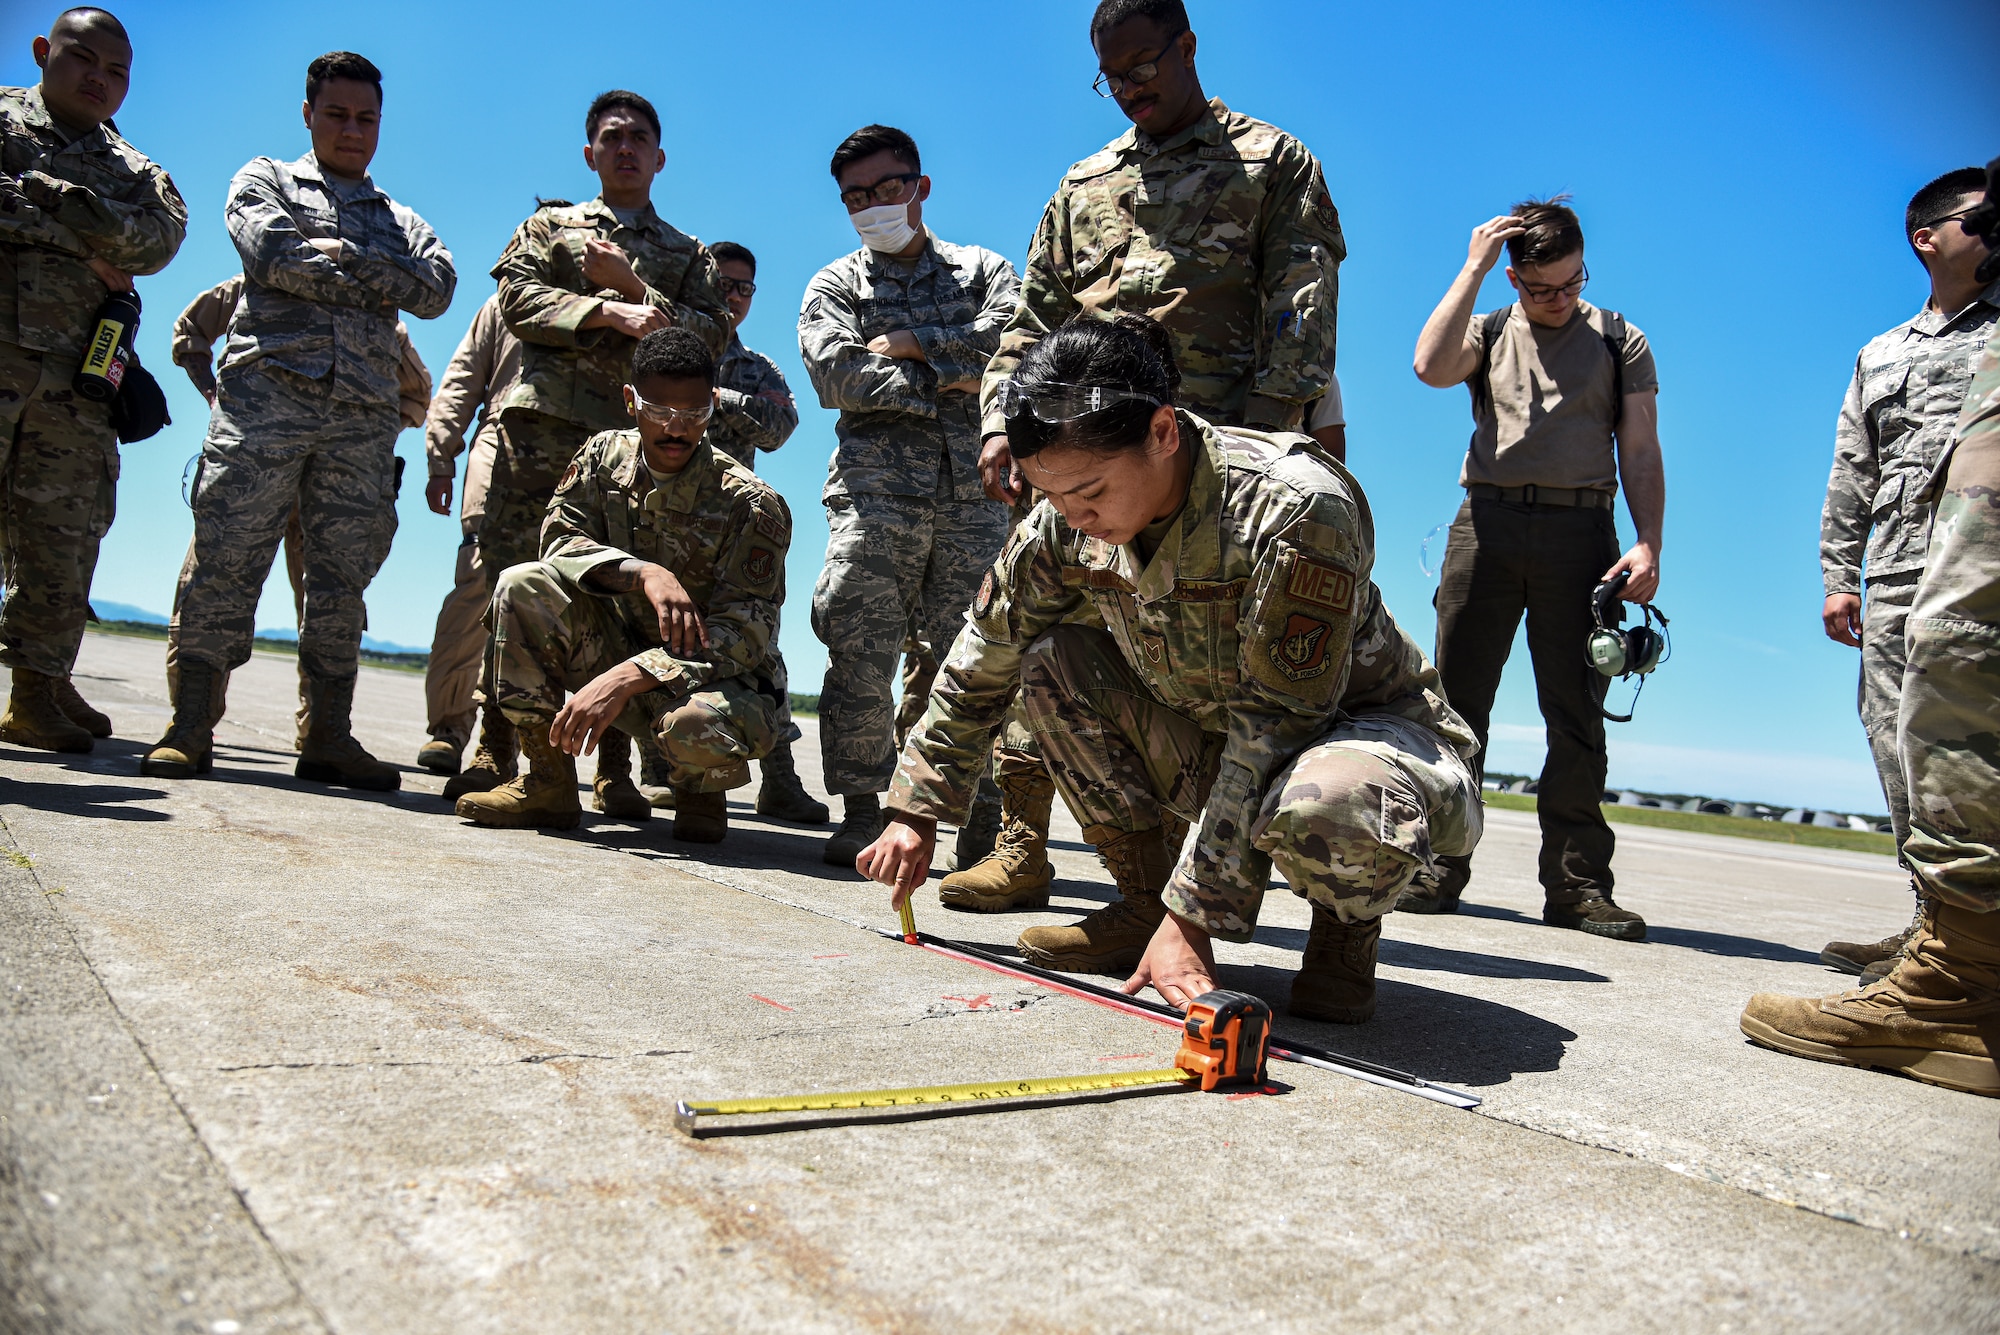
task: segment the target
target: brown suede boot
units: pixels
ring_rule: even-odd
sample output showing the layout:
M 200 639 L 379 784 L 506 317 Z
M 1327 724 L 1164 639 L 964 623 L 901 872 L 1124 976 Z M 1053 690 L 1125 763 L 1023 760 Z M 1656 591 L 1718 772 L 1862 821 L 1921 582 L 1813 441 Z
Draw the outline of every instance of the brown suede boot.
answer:
M 518 771 L 519 742 L 516 729 L 497 708 L 482 705 L 479 739 L 471 762 L 443 786 L 442 797 L 451 802 L 468 793 L 491 791 L 515 777 Z
M 828 806 L 814 798 L 805 789 L 797 772 L 791 742 L 779 742 L 760 762 L 762 780 L 755 802 L 756 813 L 783 822 L 813 826 L 824 826 L 828 821 L 830 813 Z
M 150 777 L 184 779 L 212 771 L 212 724 L 215 683 L 220 674 L 208 663 L 190 659 L 177 665 L 173 722 L 163 737 L 140 761 L 140 774 Z
M 613 728 L 605 731 L 599 739 L 592 803 L 593 808 L 615 819 L 631 822 L 650 820 L 653 808 L 632 779 L 632 739 L 623 731 Z
M 93 751 L 94 739 L 90 731 L 69 718 L 60 707 L 57 690 L 62 678 L 48 676 L 16 666 L 12 671 L 12 691 L 4 713 L 0 715 L 0 740 L 24 747 L 68 754 L 85 754 Z
M 1915 906 L 1911 923 L 1900 932 L 1872 943 L 1830 941 L 1819 955 L 1822 963 L 1846 973 L 1857 974 L 1872 981 L 1885 975 L 1913 935 L 1921 918 L 1923 898 L 1920 890 L 1912 884 Z
M 528 762 L 527 772 L 489 791 L 467 793 L 456 800 L 455 814 L 476 824 L 499 828 L 573 829 L 580 823 L 582 809 L 577 793 L 577 775 L 574 757 L 556 748 L 548 739 L 550 719 L 537 719 L 518 730 L 520 750 Z
M 939 902 L 949 908 L 978 912 L 997 912 L 1048 907 L 1053 873 L 1047 858 L 1047 835 L 1055 788 L 1045 769 L 1008 777 L 1001 784 L 1000 830 L 989 855 L 944 877 L 939 886 Z
M 1127 832 L 1108 825 L 1091 825 L 1082 832 L 1104 858 L 1122 898 L 1069 925 L 1033 927 L 1020 935 L 1017 944 L 1024 958 L 1040 967 L 1117 976 L 1129 975 L 1167 912 L 1160 898 L 1178 852 L 1178 842 L 1170 843 L 1166 828 Z
M 400 788 L 400 770 L 373 757 L 351 734 L 351 708 L 357 679 L 312 676 L 307 683 L 310 705 L 310 723 L 294 770 L 297 778 L 367 791 L 394 791 Z
M 70 721 L 82 727 L 98 740 L 114 736 L 112 721 L 108 716 L 91 706 L 80 694 L 69 675 L 57 680 L 54 693 L 57 706 Z
M 675 814 L 672 826 L 672 836 L 677 842 L 720 843 L 728 832 L 726 792 L 702 793 L 683 788 L 675 790 Z
M 2000 1098 L 2000 1068 L 1994 1064 L 1992 1043 L 2000 1037 L 2000 911 L 1979 912 L 1927 900 L 1917 931 L 1885 979 L 1856 991 L 1812 1000 L 1760 993 L 1751 999 L 1739 1020 L 1743 1034 L 1761 1046 L 1820 1061 L 1889 1070 L 1947 1088 Z
M 1297 1017 L 1342 1024 L 1360 1024 L 1373 1017 L 1375 1006 L 1377 952 L 1381 930 L 1380 917 L 1357 923 L 1342 923 L 1333 910 L 1314 902 L 1312 906 L 1312 923 L 1300 970 L 1294 979 L 1287 1012 Z

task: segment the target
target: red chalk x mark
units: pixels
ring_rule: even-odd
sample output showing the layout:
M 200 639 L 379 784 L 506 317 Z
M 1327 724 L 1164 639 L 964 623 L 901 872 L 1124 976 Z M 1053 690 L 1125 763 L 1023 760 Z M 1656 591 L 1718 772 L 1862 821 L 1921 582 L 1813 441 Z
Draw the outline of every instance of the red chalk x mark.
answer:
M 1133 1053 L 1131 1054 L 1121 1054 L 1101 1057 L 1096 1060 L 1103 1062 L 1114 1061 L 1133 1060 L 1151 1056 L 1147 1053 Z
M 783 1011 L 791 1012 L 795 1009 L 758 994 L 747 994 L 753 999 Z
M 841 954 L 832 954 L 816 955 L 811 958 L 818 960 L 824 959 L 849 958 L 849 955 L 843 953 Z
M 948 995 L 940 998 L 946 1000 L 957 1000 L 963 1002 L 969 1010 L 977 1010 L 983 1008 L 991 1008 L 990 994 L 980 994 L 973 997 L 952 996 Z

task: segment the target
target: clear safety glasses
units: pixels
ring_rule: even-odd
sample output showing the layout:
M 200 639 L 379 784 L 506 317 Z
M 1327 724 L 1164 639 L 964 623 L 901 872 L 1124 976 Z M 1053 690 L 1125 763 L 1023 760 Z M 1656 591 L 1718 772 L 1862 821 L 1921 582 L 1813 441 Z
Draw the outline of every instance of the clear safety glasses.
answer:
M 1010 379 L 1000 385 L 996 400 L 1002 414 L 1008 418 L 1029 416 L 1052 426 L 1066 423 L 1124 402 L 1139 402 L 1155 408 L 1161 406 L 1159 398 L 1143 392 L 1112 387 L 1055 383 L 1024 389 Z
M 641 396 L 636 388 L 628 385 L 639 416 L 648 422 L 669 430 L 698 432 L 704 429 L 713 412 L 712 404 L 693 410 L 677 409 L 669 406 L 650 403 Z

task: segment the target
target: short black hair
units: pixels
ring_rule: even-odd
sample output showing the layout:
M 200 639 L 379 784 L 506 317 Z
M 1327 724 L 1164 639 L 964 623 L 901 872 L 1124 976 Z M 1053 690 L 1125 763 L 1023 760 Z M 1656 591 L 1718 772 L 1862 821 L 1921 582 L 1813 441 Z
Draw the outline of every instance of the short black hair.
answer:
M 871 124 L 856 131 L 843 140 L 832 155 L 830 171 L 837 182 L 846 167 L 877 153 L 886 151 L 913 172 L 922 173 L 921 159 L 915 141 L 905 131 L 885 125 Z
M 1094 49 L 1102 34 L 1132 19 L 1143 18 L 1153 22 L 1163 36 L 1189 30 L 1191 26 L 1183 0 L 1101 0 L 1094 12 L 1090 27 L 1090 39 Z
M 731 241 L 722 241 L 712 244 L 709 248 L 711 254 L 718 264 L 728 262 L 738 262 L 748 266 L 754 278 L 757 267 L 756 257 L 745 245 Z
M 306 84 L 306 99 L 309 104 L 316 103 L 317 96 L 327 82 L 338 79 L 366 83 L 373 86 L 377 94 L 379 110 L 383 97 L 381 70 L 365 57 L 349 51 L 332 51 L 315 58 L 308 66 Z
M 662 122 L 652 103 L 641 95 L 626 89 L 614 89 L 599 94 L 591 102 L 586 114 L 586 140 L 593 140 L 601 118 L 612 109 L 623 108 L 636 113 L 651 125 L 657 141 L 662 135 Z
M 1527 230 L 1520 235 L 1508 239 L 1506 243 L 1511 265 L 1518 267 L 1524 264 L 1543 265 L 1581 251 L 1584 247 L 1584 237 L 1577 214 L 1568 206 L 1571 196 L 1564 192 L 1542 199 L 1529 198 L 1514 204 L 1509 212 L 1524 223 Z
M 689 330 L 675 327 L 651 332 L 640 339 L 632 357 L 631 380 L 634 385 L 648 378 L 700 380 L 710 387 L 714 387 L 716 370 L 714 358 L 705 343 Z
M 1133 391 L 1154 400 L 1124 399 L 1065 423 L 1048 423 L 1026 411 L 1007 418 L 1009 451 L 1017 458 L 1031 457 L 1054 443 L 1107 454 L 1142 444 L 1158 407 L 1175 403 L 1181 381 L 1170 338 L 1163 326 L 1146 315 L 1126 312 L 1111 319 L 1080 313 L 1028 348 L 1011 381 L 1026 393 L 1095 387 Z
M 131 47 L 131 38 L 121 21 L 108 11 L 94 6 L 80 6 L 68 9 L 59 14 L 51 26 L 51 35 L 60 29 L 67 28 L 77 31 L 96 29 L 107 30 Z
M 1929 226 L 1941 217 L 1955 211 L 1961 200 L 1968 195 L 1984 196 L 1986 185 L 1986 171 L 1978 167 L 1962 167 L 1940 175 L 1920 188 L 1910 200 L 1905 213 L 1906 238 L 1915 254 L 1914 236 L 1917 231 Z

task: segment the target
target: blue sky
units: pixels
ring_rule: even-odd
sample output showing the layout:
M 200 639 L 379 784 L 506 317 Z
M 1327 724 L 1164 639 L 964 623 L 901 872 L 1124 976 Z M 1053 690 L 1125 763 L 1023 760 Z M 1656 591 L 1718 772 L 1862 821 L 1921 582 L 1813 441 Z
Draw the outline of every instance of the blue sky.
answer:
M 1284 126 L 1320 155 L 1351 247 L 1341 282 L 1340 359 L 1354 464 L 1378 516 L 1378 580 L 1398 617 L 1427 645 L 1434 627 L 1420 545 L 1453 511 L 1469 419 L 1464 392 L 1425 389 L 1408 370 L 1417 330 L 1459 265 L 1470 227 L 1527 193 L 1572 190 L 1589 238 L 1594 302 L 1626 312 L 1656 348 L 1669 487 L 1662 606 L 1674 618 L 1675 658 L 1648 689 L 1636 723 L 1611 728 L 1613 783 L 1868 811 L 1882 806 L 1854 709 L 1856 657 L 1820 634 L 1817 523 L 1838 404 L 1858 346 L 1919 308 L 1924 280 L 1899 231 L 1904 202 L 1931 175 L 2000 153 L 1990 73 L 2000 11 L 1972 0 L 1910 8 L 1841 0 L 1647 4 L 1376 5 L 1192 1 L 1205 86 L 1240 110 Z M 115 5 L 137 42 L 133 93 L 118 120 L 135 144 L 171 170 L 191 209 L 190 237 L 172 267 L 140 285 L 148 310 L 141 351 L 167 382 L 176 425 L 126 452 L 118 521 L 104 547 L 94 595 L 165 612 L 191 527 L 179 480 L 203 433 L 205 408 L 165 356 L 172 317 L 191 296 L 239 267 L 220 218 L 228 178 L 253 155 L 297 156 L 308 147 L 298 112 L 305 63 L 330 47 L 362 50 L 388 80 L 378 183 L 429 219 L 458 259 L 462 283 L 450 313 L 412 329 L 425 360 L 440 370 L 492 282 L 485 273 L 537 194 L 581 197 L 595 189 L 581 162 L 581 109 L 603 87 L 632 86 L 660 106 L 669 161 L 655 194 L 664 216 L 706 240 L 742 240 L 760 255 L 760 292 L 745 340 L 775 357 L 802 396 L 803 426 L 761 469 L 790 498 L 797 521 L 784 640 L 796 689 L 815 690 L 825 662 L 806 615 L 826 536 L 818 495 L 833 437 L 797 362 L 796 298 L 815 269 L 856 245 L 824 167 L 833 144 L 862 122 L 887 120 L 916 135 L 936 186 L 926 217 L 946 239 L 987 245 L 1020 263 L 1041 208 L 1066 167 L 1123 131 L 1125 121 L 1090 91 L 1089 2 L 902 7 L 764 4 L 567 7 L 447 2 L 302 6 L 146 0 Z M 449 580 L 458 525 L 423 508 L 420 433 L 405 432 L 398 449 L 413 460 L 394 551 L 368 598 L 373 635 L 422 646 Z M 1518 650 L 1494 713 L 1493 769 L 1538 768 L 1542 736 L 1524 650 Z M 0 15 L 0 83 L 33 82 L 29 42 L 53 15 L 10 3 Z M 266 591 L 260 625 L 289 623 L 282 573 Z M 1481 309 L 1510 295 L 1496 272 Z

